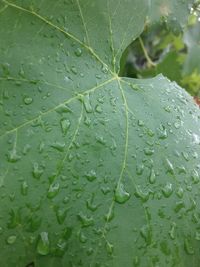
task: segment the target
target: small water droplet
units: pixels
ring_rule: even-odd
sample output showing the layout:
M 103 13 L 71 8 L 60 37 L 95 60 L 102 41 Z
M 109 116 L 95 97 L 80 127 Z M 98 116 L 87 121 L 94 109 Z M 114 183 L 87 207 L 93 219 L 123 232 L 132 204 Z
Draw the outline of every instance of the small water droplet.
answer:
M 184 248 L 187 254 L 192 255 L 194 254 L 194 248 L 192 246 L 191 241 L 187 238 L 185 238 L 184 243 Z
M 40 168 L 38 163 L 36 161 L 33 165 L 33 169 L 32 173 L 34 178 L 39 179 L 42 175 L 44 171 L 44 170 Z
M 53 198 L 58 194 L 60 187 L 59 183 L 54 183 L 56 184 L 51 184 L 49 188 L 47 193 L 47 197 L 51 199 Z
M 167 160 L 166 158 L 165 163 L 166 167 L 166 171 L 172 174 L 174 174 L 174 169 L 173 165 L 168 158 Z
M 141 235 L 144 239 L 147 245 L 150 245 L 152 241 L 152 233 L 151 229 L 149 225 L 145 225 L 140 229 L 140 233 Z
M 137 185 L 135 186 L 136 192 L 134 193 L 137 198 L 139 198 L 144 202 L 146 202 L 149 198 L 149 191 L 143 192 L 141 189 L 139 185 L 137 187 Z
M 56 141 L 56 142 L 51 145 L 51 147 L 52 147 L 61 152 L 63 152 L 65 147 L 65 143 L 61 143 Z
M 96 174 L 95 170 L 91 169 L 93 170 L 91 170 L 85 174 L 85 178 L 86 177 L 88 181 L 92 182 L 93 181 L 97 178 L 97 174 Z
M 171 183 L 168 183 L 163 187 L 162 191 L 163 195 L 167 198 L 170 197 L 173 191 L 172 184 Z
M 80 212 L 77 217 L 78 217 L 78 218 L 80 221 L 82 225 L 82 227 L 88 227 L 93 225 L 94 223 L 94 219 L 91 217 L 85 215 L 81 212 Z
M 27 96 L 23 98 L 23 100 L 26 105 L 30 105 L 33 101 L 34 100 L 30 97 L 27 97 Z
M 26 194 L 27 196 L 28 190 L 28 185 L 26 181 L 23 181 L 21 185 L 21 194 L 25 196 Z
M 75 53 L 76 56 L 79 57 L 82 55 L 82 51 L 81 48 L 77 48 L 74 53 Z
M 172 240 L 176 239 L 175 238 L 175 233 L 176 223 L 173 222 L 171 225 L 171 230 L 170 228 L 169 234 Z
M 154 184 L 156 180 L 156 177 L 154 169 L 151 169 L 150 175 L 149 178 L 149 182 L 152 184 Z
M 65 220 L 67 214 L 67 210 L 65 209 L 58 208 L 56 211 L 56 214 L 57 220 L 59 224 L 63 224 Z
M 20 160 L 21 158 L 22 157 L 18 155 L 16 149 L 12 149 L 14 150 L 9 151 L 7 155 L 8 161 L 8 162 L 13 163 L 14 163 Z
M 83 102 L 86 112 L 88 113 L 92 113 L 93 111 L 90 101 L 90 97 L 89 94 L 87 94 L 83 96 L 79 99 Z
M 40 235 L 37 245 L 37 251 L 40 255 L 44 255 L 44 256 L 49 254 L 50 250 L 50 245 L 49 241 L 48 234 L 47 232 L 41 232 Z
M 64 135 L 66 135 L 66 133 L 67 133 L 69 128 L 70 128 L 71 123 L 68 119 L 64 119 L 64 118 L 60 120 L 61 129 Z
M 130 195 L 125 189 L 123 184 L 121 183 L 119 183 L 116 188 L 115 191 L 115 201 L 120 204 L 122 204 L 126 202 L 130 197 Z

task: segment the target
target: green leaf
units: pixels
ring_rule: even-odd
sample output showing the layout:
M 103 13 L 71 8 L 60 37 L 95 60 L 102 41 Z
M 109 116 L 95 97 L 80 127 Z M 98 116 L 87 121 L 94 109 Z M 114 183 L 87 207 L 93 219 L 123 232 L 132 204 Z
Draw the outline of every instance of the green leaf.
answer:
M 118 77 L 120 55 L 132 39 L 138 37 L 143 29 L 148 10 L 147 0 L 137 1 L 94 1 L 88 0 L 42 1 L 20 0 L 14 2 L 0 1 L 0 47 L 1 55 L 0 88 L 1 92 L 0 141 L 1 152 L 0 157 L 0 232 L 1 236 L 0 249 L 0 266 L 16 267 L 37 266 L 70 266 L 98 267 L 109 266 L 186 266 L 198 266 L 200 261 L 199 244 L 199 177 L 200 131 L 199 127 L 200 113 L 190 96 L 174 83 L 172 83 L 161 75 L 153 79 L 141 80 Z

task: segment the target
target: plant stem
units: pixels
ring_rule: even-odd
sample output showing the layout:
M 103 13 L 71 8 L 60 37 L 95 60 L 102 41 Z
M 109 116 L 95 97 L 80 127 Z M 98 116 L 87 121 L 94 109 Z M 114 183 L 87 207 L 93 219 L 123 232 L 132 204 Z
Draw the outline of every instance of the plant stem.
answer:
M 149 56 L 147 51 L 141 38 L 142 37 L 139 37 L 139 41 L 142 49 L 144 53 L 144 55 L 146 59 L 149 66 L 150 67 L 156 67 L 156 65 L 151 59 Z

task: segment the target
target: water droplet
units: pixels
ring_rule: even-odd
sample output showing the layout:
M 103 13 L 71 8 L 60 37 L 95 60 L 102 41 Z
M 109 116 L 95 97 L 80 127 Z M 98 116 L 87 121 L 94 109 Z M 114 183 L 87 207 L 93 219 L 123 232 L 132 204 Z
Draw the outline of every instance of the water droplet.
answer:
M 110 255 L 114 254 L 113 253 L 114 246 L 110 243 L 107 241 L 106 244 L 106 249 L 108 254 Z
M 65 147 L 65 143 L 61 143 L 56 141 L 56 142 L 51 145 L 51 147 L 52 147 L 61 152 L 63 152 Z
M 194 250 L 192 246 L 191 241 L 187 238 L 185 238 L 184 243 L 184 248 L 187 254 L 192 255 L 194 254 Z
M 75 66 L 72 66 L 71 69 L 72 73 L 77 74 L 78 72 Z
M 41 232 L 40 235 L 39 240 L 37 244 L 37 251 L 40 255 L 44 255 L 44 256 L 49 254 L 50 250 L 50 245 L 49 241 L 48 234 L 47 232 Z
M 93 181 L 97 178 L 97 174 L 96 174 L 95 170 L 91 169 L 93 170 L 91 170 L 85 174 L 85 178 L 86 177 L 88 181 L 92 182 Z
M 82 55 L 82 50 L 79 48 L 77 48 L 74 53 L 75 53 L 76 56 L 79 57 Z
M 106 74 L 108 73 L 108 66 L 104 64 L 103 64 L 102 68 L 102 72 Z
M 65 220 L 67 214 L 67 210 L 65 209 L 58 208 L 56 211 L 56 214 L 57 220 L 59 224 L 63 224 Z
M 26 181 L 22 181 L 24 182 L 21 184 L 21 194 L 25 196 L 26 194 L 27 196 L 28 190 L 28 185 Z
M 93 225 L 94 223 L 94 219 L 91 217 L 85 215 L 81 212 L 80 212 L 77 217 L 78 217 L 78 218 L 80 221 L 82 225 L 82 227 L 88 227 Z
M 33 172 L 32 173 L 34 178 L 39 179 L 42 175 L 44 171 L 44 170 L 40 168 L 38 163 L 35 162 L 33 165 Z
M 184 193 L 183 188 L 179 187 L 176 192 L 176 195 L 180 198 L 182 198 Z
M 165 163 L 166 167 L 166 171 L 169 173 L 174 174 L 174 169 L 173 165 L 168 158 L 167 160 L 166 158 Z
M 166 128 L 162 125 L 160 125 L 160 126 L 157 130 L 159 140 L 160 139 L 166 139 L 168 136 Z
M 199 174 L 195 168 L 194 170 L 192 170 L 191 176 L 192 180 L 195 184 L 199 183 L 200 179 L 199 178 Z
M 90 210 L 94 212 L 95 211 L 96 211 L 99 205 L 96 205 L 92 202 L 94 202 L 94 193 L 91 198 L 87 200 L 86 204 L 87 202 L 87 208 Z
M 196 232 L 195 235 L 195 239 L 199 241 L 200 241 L 200 232 Z
M 84 105 L 86 112 L 89 113 L 93 112 L 93 110 L 90 102 L 90 98 L 89 94 L 82 96 L 82 98 L 81 99 Z
M 139 185 L 137 186 L 135 186 L 136 192 L 134 193 L 136 197 L 141 199 L 144 203 L 145 202 L 149 199 L 149 191 L 143 192 L 140 187 Z
M 10 151 L 9 151 L 7 155 L 8 160 L 10 163 L 14 163 L 20 160 L 21 158 L 22 157 L 18 155 L 15 149 L 14 149 Z
M 122 204 L 126 202 L 130 197 L 130 195 L 125 189 L 123 184 L 121 183 L 119 183 L 116 188 L 115 191 L 115 201 L 120 204 Z
M 174 210 L 177 214 L 181 209 L 185 207 L 185 203 L 183 201 L 180 201 L 176 202 L 176 204 Z
M 163 195 L 167 198 L 171 196 L 172 192 L 173 192 L 172 185 L 171 183 L 168 183 L 163 187 L 162 191 Z
M 114 209 L 112 208 L 110 209 L 109 210 L 107 214 L 106 214 L 104 218 L 105 218 L 106 222 L 110 222 L 114 217 Z
M 169 234 L 172 240 L 176 239 L 175 238 L 175 233 L 176 223 L 173 222 L 171 225 L 171 230 L 170 228 Z
M 144 239 L 147 245 L 150 245 L 152 241 L 152 233 L 151 229 L 149 225 L 145 225 L 140 229 L 140 233 L 141 235 Z
M 82 243 L 86 243 L 87 239 L 85 235 L 80 231 L 79 234 L 79 241 Z
M 17 238 L 15 235 L 12 235 L 7 238 L 7 243 L 10 245 L 14 244 Z
M 135 84 L 130 84 L 130 86 L 133 90 L 137 91 L 141 89 L 140 88 L 139 85 Z
M 59 183 L 54 183 L 56 184 L 51 184 L 47 193 L 47 197 L 51 199 L 53 198 L 58 194 L 60 187 Z
M 65 118 L 61 119 L 60 123 L 63 134 L 66 135 L 67 132 L 70 127 L 71 123 L 68 119 L 63 119 Z
M 145 155 L 149 156 L 154 154 L 154 150 L 152 148 L 148 148 L 148 147 L 144 149 L 144 151 Z
M 30 105 L 33 101 L 34 100 L 30 97 L 27 97 L 27 96 L 23 98 L 23 100 L 26 105 Z
M 152 184 L 154 184 L 156 180 L 156 177 L 154 169 L 151 169 L 150 175 L 149 178 L 149 182 Z
M 138 175 L 142 175 L 142 174 L 144 170 L 144 165 L 142 164 L 137 164 L 136 168 L 136 172 Z

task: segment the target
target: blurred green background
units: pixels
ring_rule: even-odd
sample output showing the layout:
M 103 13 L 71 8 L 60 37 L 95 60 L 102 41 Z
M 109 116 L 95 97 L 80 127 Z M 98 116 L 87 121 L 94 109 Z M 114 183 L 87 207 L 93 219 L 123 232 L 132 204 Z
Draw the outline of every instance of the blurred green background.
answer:
M 120 76 L 123 76 L 135 78 L 143 78 L 152 77 L 160 73 L 167 77 L 172 81 L 174 81 L 184 88 L 193 96 L 198 100 L 200 97 L 200 1 L 197 1 L 195 5 L 190 9 L 191 13 L 186 27 L 182 30 L 176 27 L 176 22 L 166 23 L 164 16 L 161 21 L 152 25 L 146 24 L 143 34 L 130 45 L 123 54 L 121 61 L 121 65 Z

